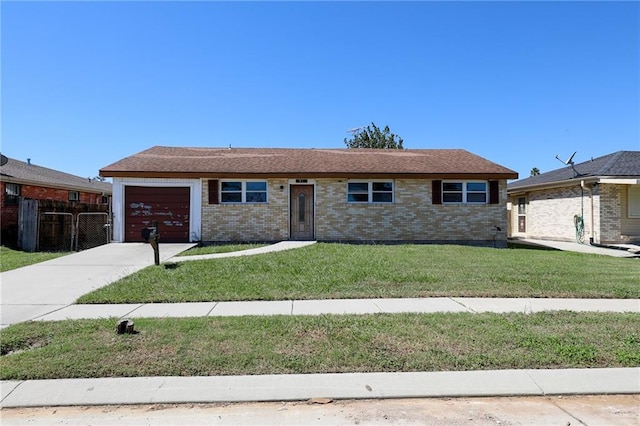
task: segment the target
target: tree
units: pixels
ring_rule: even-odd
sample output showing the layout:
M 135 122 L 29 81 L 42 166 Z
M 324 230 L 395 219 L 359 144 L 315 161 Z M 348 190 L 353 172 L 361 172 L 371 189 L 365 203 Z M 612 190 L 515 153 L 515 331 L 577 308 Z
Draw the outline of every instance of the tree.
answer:
M 531 169 L 530 176 L 536 176 L 540 174 L 540 170 L 536 167 L 535 167 Z
M 348 148 L 371 148 L 394 149 L 403 149 L 403 139 L 392 133 L 387 125 L 382 131 L 373 122 L 370 126 L 362 127 L 353 131 L 352 139 L 345 138 L 344 141 Z

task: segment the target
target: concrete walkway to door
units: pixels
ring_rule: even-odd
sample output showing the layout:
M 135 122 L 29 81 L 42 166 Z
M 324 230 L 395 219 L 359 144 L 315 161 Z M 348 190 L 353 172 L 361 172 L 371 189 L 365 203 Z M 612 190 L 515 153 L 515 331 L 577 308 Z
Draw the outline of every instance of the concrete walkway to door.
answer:
M 34 319 L 73 304 L 78 297 L 125 277 L 154 263 L 154 251 L 148 243 L 113 243 L 32 265 L 0 273 L 0 294 L 1 298 L 0 327 Z M 160 260 L 164 261 L 196 245 L 195 243 L 186 243 L 182 244 L 160 244 Z
M 316 243 L 316 241 L 284 241 L 274 244 L 265 246 L 241 251 L 200 255 L 175 257 L 170 261 L 171 263 L 198 260 L 244 256 L 254 255 L 287 250 L 304 247 Z

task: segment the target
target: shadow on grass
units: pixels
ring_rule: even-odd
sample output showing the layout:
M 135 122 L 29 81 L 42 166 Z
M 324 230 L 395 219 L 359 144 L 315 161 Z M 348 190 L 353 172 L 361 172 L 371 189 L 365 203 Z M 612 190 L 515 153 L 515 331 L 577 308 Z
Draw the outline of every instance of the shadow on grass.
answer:
M 530 250 L 551 251 L 562 251 L 552 247 L 525 242 L 509 241 L 506 246 L 510 249 L 526 249 Z

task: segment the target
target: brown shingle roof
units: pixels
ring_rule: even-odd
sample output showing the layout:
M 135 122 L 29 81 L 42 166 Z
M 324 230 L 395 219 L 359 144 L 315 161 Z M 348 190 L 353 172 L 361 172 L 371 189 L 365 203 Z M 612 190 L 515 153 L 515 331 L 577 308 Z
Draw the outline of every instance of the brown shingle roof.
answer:
M 192 148 L 156 146 L 102 168 L 99 174 L 109 177 L 233 177 L 246 176 L 301 177 L 398 176 L 409 175 L 419 177 L 441 176 L 499 178 L 514 179 L 518 173 L 464 150 L 454 149 L 399 150 L 369 149 L 302 149 L 266 148 Z
M 8 162 L 0 167 L 0 180 L 7 182 L 37 185 L 49 187 L 77 190 L 86 192 L 112 194 L 112 184 L 107 182 L 103 182 L 93 179 L 85 178 L 48 168 L 10 158 L 8 158 Z

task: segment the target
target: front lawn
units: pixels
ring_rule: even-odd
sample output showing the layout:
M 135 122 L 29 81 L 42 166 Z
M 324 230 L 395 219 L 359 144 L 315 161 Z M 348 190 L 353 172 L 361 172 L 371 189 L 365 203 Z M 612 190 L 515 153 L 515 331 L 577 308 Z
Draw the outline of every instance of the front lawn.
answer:
M 3 272 L 38 263 L 48 260 L 67 255 L 67 252 L 27 252 L 16 250 L 14 250 L 4 246 L 0 246 L 0 272 Z
M 497 249 L 450 245 L 355 245 L 318 243 L 304 248 L 261 255 L 185 262 L 150 267 L 80 298 L 77 303 L 134 303 L 245 300 L 280 300 L 303 299 L 456 296 L 481 297 L 632 298 L 640 298 L 640 260 L 567 252 L 520 249 Z
M 1 340 L 0 375 L 2 380 L 152 376 L 191 376 L 304 373 L 440 371 L 511 369 L 640 367 L 640 314 L 576 313 L 564 311 L 529 314 L 473 314 L 469 313 L 349 315 L 339 316 L 212 317 L 185 319 L 161 319 L 143 318 L 134 320 L 137 334 L 115 335 L 115 319 L 81 320 L 54 322 L 30 322 L 14 325 L 0 331 Z

